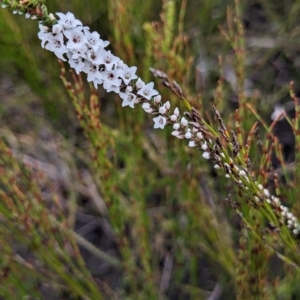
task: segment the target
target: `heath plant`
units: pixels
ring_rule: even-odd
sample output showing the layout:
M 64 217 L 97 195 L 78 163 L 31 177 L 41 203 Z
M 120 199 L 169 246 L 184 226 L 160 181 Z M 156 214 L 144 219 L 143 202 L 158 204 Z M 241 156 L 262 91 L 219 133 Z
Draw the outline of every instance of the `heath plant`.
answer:
M 106 13 L 111 24 L 111 41 L 106 40 L 101 31 L 92 30 L 71 12 L 50 13 L 44 0 L 24 0 L 20 1 L 0 0 L 1 7 L 31 20 L 37 20 L 38 36 L 42 48 L 53 53 L 59 61 L 57 65 L 64 90 L 70 99 L 83 134 L 80 138 L 88 143 L 89 155 L 81 152 L 80 162 L 91 170 L 93 186 L 93 208 L 81 208 L 75 196 L 68 201 L 52 190 L 49 178 L 34 164 L 26 163 L 11 141 L 9 135 L 1 133 L 0 152 L 0 216 L 1 224 L 0 295 L 6 299 L 20 299 L 25 296 L 43 297 L 50 292 L 65 299 L 218 299 L 222 293 L 229 299 L 286 299 L 298 294 L 294 285 L 295 278 L 299 278 L 300 266 L 298 206 L 295 199 L 300 172 L 299 103 L 294 82 L 288 87 L 295 112 L 291 117 L 283 110 L 276 115 L 269 126 L 261 115 L 255 93 L 250 93 L 246 88 L 247 74 L 247 52 L 242 4 L 237 0 L 226 11 L 227 19 L 220 28 L 224 43 L 231 52 L 229 58 L 235 78 L 231 85 L 236 95 L 235 106 L 227 117 L 229 109 L 226 105 L 229 86 L 226 81 L 228 57 L 219 56 L 219 72 L 215 87 L 210 91 L 195 91 L 191 86 L 194 57 L 190 44 L 190 38 L 184 30 L 184 19 L 189 1 L 183 0 L 178 7 L 175 0 L 162 0 L 160 19 L 153 22 L 145 21 L 148 12 L 146 3 L 137 18 L 138 1 L 108 1 Z M 82 211 L 95 217 L 101 216 L 112 246 L 106 251 L 79 233 L 76 224 Z M 295 155 L 292 167 L 286 164 L 281 144 L 273 130 L 283 118 L 292 130 L 295 142 Z M 89 255 L 111 270 L 113 280 L 98 276 L 88 261 Z M 117 112 L 112 118 L 101 111 L 103 106 Z M 145 33 L 139 42 L 132 31 L 140 32 L 143 28 Z M 111 103 L 102 103 L 100 95 L 110 98 Z M 278 160 L 278 168 L 274 169 L 272 160 Z M 27 248 L 26 256 L 19 248 Z M 48 188 L 46 201 L 43 190 Z M 259 132 L 259 127 L 264 128 L 264 134 Z

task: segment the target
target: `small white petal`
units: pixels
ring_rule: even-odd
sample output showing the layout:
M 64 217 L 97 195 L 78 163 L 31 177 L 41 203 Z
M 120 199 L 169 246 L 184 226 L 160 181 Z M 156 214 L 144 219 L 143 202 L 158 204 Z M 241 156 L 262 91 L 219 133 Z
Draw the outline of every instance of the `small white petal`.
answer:
M 177 117 L 174 113 L 171 117 L 170 115 L 170 120 L 174 122 L 177 120 Z
M 142 104 L 142 108 L 145 110 L 151 109 L 150 108 L 150 104 L 145 102 L 145 103 Z
M 180 124 L 179 123 L 175 123 L 173 126 L 174 131 L 175 130 L 178 130 L 180 128 Z
M 135 84 L 137 88 L 138 89 L 139 89 L 143 88 L 145 84 L 141 79 L 142 78 L 138 78 L 137 82 Z
M 191 147 L 196 147 L 196 145 L 195 141 L 189 141 L 188 146 Z
M 160 103 L 161 99 L 161 95 L 158 95 L 154 97 L 154 102 L 156 103 Z
M 167 111 L 165 107 L 163 106 L 159 108 L 159 113 L 163 115 L 163 113 L 164 115 L 166 111 Z
M 202 155 L 203 158 L 209 160 L 210 158 L 210 153 L 208 152 L 204 152 Z
M 196 135 L 196 136 L 199 140 L 203 139 L 203 136 L 201 132 L 198 132 Z
M 52 33 L 57 34 L 61 32 L 63 28 L 62 27 L 60 24 L 56 24 L 54 25 L 53 25 L 52 29 Z
M 191 132 L 186 132 L 185 134 L 185 138 L 188 139 L 190 139 L 192 136 Z
M 157 129 L 155 128 L 159 128 L 163 129 L 165 127 L 167 120 L 166 118 L 162 116 L 157 116 L 159 117 L 153 118 L 154 123 L 155 121 L 154 128 Z
M 201 147 L 203 149 L 201 150 L 205 150 L 204 151 L 208 149 L 207 143 L 205 141 L 204 145 L 203 143 Z
M 181 121 L 181 125 L 185 127 L 186 126 L 188 125 L 188 122 L 185 117 L 182 117 Z

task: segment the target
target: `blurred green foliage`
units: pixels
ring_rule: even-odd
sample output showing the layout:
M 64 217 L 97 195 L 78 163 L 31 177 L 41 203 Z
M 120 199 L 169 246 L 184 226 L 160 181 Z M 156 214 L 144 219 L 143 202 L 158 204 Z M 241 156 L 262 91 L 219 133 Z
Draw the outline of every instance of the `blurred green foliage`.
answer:
M 274 248 L 282 246 L 273 233 L 264 235 L 270 229 L 257 210 L 250 208 L 246 198 L 238 192 L 233 183 L 216 173 L 208 162 L 204 161 L 198 151 L 188 148 L 185 143 L 172 137 L 170 127 L 161 132 L 153 130 L 152 120 L 140 109 L 121 108 L 120 99 L 100 89 L 96 91 L 67 72 L 63 76 L 63 82 L 59 77 L 64 70 L 53 54 L 41 48 L 37 35 L 38 23 L 0 9 L 0 133 L 5 143 L 1 144 L 0 190 L 1 212 L 0 249 L 5 254 L 0 260 L 0 296 L 6 299 L 20 299 L 27 295 L 44 299 L 188 299 L 258 299 L 296 299 L 300 296 L 296 283 L 300 276 L 287 261 L 283 262 L 255 235 L 258 231 Z M 152 67 L 161 70 L 181 85 L 190 103 L 202 112 L 203 116 L 213 123 L 212 104 L 216 104 L 230 130 L 240 125 L 240 142 L 245 145 L 247 138 L 252 139 L 251 152 L 253 174 L 276 191 L 278 184 L 286 204 L 299 216 L 297 176 L 278 164 L 272 166 L 270 142 L 263 129 L 258 133 L 247 135 L 256 120 L 270 124 L 270 113 L 275 103 L 289 101 L 289 81 L 299 78 L 299 55 L 298 46 L 300 1 L 252 0 L 240 3 L 241 23 L 236 22 L 235 1 L 212 0 L 190 1 L 155 0 L 142 2 L 134 0 L 88 1 L 53 1 L 46 2 L 49 12 L 72 12 L 86 25 L 100 33 L 102 38 L 110 41 L 110 49 L 126 63 L 138 67 L 138 75 L 146 81 L 155 81 L 148 69 Z M 248 228 L 224 200 L 229 194 L 240 204 L 240 208 L 252 227 Z M 170 99 L 172 106 L 184 109 L 184 105 L 156 80 L 157 87 L 165 99 Z M 275 167 L 280 168 L 285 175 L 276 182 L 269 182 L 268 174 Z M 41 165 L 47 179 L 41 183 L 34 171 L 37 164 Z M 2 204 L 12 198 L 22 209 L 13 211 Z M 27 214 L 32 231 L 27 234 L 23 227 Z M 101 250 L 115 258 L 112 264 Z M 8 148 L 12 150 L 16 158 L 7 157 Z M 240 121 L 234 112 L 239 106 Z M 257 144 L 267 151 L 260 153 Z M 32 208 L 27 211 L 22 210 L 23 205 Z M 43 221 L 37 222 L 43 211 Z M 81 256 L 75 241 L 80 244 Z M 19 202 L 21 194 L 24 199 L 23 204 Z M 67 88 L 69 80 L 73 90 Z M 293 152 L 293 142 L 288 151 Z M 24 166 L 30 161 L 29 170 Z M 44 235 L 50 240 L 40 239 Z

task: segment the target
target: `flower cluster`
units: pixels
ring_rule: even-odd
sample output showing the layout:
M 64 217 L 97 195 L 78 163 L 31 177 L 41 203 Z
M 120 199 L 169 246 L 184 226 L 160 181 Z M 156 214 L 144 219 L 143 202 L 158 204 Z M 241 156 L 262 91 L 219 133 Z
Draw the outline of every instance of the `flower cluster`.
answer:
M 73 13 L 68 12 L 67 14 L 60 13 L 56 13 L 59 19 L 51 28 L 40 23 L 39 26 L 40 30 L 38 36 L 41 40 L 42 47 L 52 52 L 60 59 L 69 63 L 71 68 L 75 70 L 78 75 L 81 71 L 87 74 L 87 81 L 93 83 L 96 89 L 101 84 L 107 92 L 116 92 L 123 99 L 122 106 L 128 106 L 133 108 L 135 103 L 146 102 L 151 100 L 153 96 L 159 95 L 154 88 L 154 83 L 150 83 L 146 84 L 135 75 L 137 69 L 135 66 L 129 67 L 119 58 L 111 53 L 111 51 L 105 49 L 110 43 L 101 39 L 99 33 L 90 31 L 88 27 L 82 26 L 82 22 L 76 19 Z M 164 128 L 158 121 L 154 124 L 160 124 L 160 128 Z
M 295 235 L 300 234 L 300 226 L 296 217 L 284 206 L 277 197 L 270 195 L 269 191 L 254 181 L 245 167 L 233 164 L 233 160 L 223 150 L 219 138 L 210 132 L 210 128 L 206 125 L 195 110 L 182 116 L 177 108 L 172 112 L 170 102 L 162 103 L 160 94 L 154 89 L 154 82 L 145 83 L 135 74 L 137 69 L 135 66 L 129 67 L 119 58 L 115 56 L 109 51 L 105 49 L 110 42 L 102 40 L 97 32 L 90 32 L 89 28 L 82 25 L 81 21 L 77 20 L 71 12 L 66 14 L 56 13 L 60 19 L 56 21 L 54 15 L 49 15 L 54 24 L 51 28 L 40 23 L 38 36 L 41 40 L 42 47 L 53 52 L 60 59 L 68 62 L 78 75 L 81 71 L 87 74 L 87 81 L 93 83 L 96 89 L 101 84 L 107 92 L 116 92 L 123 101 L 122 106 L 128 106 L 134 109 L 134 104 L 140 103 L 145 112 L 156 115 L 153 119 L 155 128 L 163 128 L 167 125 L 173 126 L 172 135 L 180 139 L 185 139 L 189 141 L 188 146 L 201 150 L 203 158 L 210 160 L 214 163 L 214 168 L 224 170 L 226 178 L 232 178 L 237 185 L 254 199 L 254 204 L 261 205 L 268 203 L 281 222 L 285 224 Z M 221 131 L 225 131 L 224 126 L 221 120 Z M 224 139 L 229 142 L 228 137 L 223 134 Z M 238 156 L 238 146 L 234 152 Z M 217 111 L 217 117 L 220 122 L 220 117 Z M 235 142 L 231 147 L 236 148 Z

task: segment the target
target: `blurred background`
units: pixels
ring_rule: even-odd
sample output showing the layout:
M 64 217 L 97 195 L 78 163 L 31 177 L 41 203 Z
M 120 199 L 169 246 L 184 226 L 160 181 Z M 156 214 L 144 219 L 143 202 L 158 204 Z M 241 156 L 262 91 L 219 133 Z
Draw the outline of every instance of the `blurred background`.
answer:
M 100 119 L 105 132 L 109 137 L 107 156 L 115 171 L 112 181 L 115 195 L 123 204 L 124 232 L 128 237 L 136 268 L 145 271 L 137 280 L 136 288 L 132 289 L 133 271 L 126 282 L 126 275 L 81 247 L 81 253 L 93 278 L 102 282 L 113 292 L 106 299 L 155 299 L 157 294 L 162 299 L 235 299 L 240 278 L 249 294 L 255 278 L 255 271 L 249 270 L 247 281 L 236 269 L 236 263 L 241 269 L 251 267 L 237 253 L 241 247 L 239 219 L 231 208 L 224 204 L 224 198 L 234 190 L 234 184 L 217 174 L 198 152 L 187 148 L 185 143 L 171 138 L 171 127 L 163 131 L 153 130 L 153 120 L 140 109 L 121 108 L 121 100 L 99 88 L 97 92 L 101 114 Z M 60 198 L 69 227 L 94 245 L 113 256 L 121 256 L 111 219 L 105 216 L 106 205 L 101 176 L 94 170 L 91 146 L 85 131 L 77 119 L 72 100 L 59 77 L 61 67 L 52 53 L 42 49 L 37 35 L 39 22 L 12 14 L 9 10 L 0 9 L 0 135 L 14 152 L 21 157 L 22 162 L 43 171 L 48 181 L 40 186 L 45 202 L 49 201 L 49 190 Z M 93 31 L 98 31 L 102 38 L 110 41 L 109 49 L 126 63 L 138 67 L 137 74 L 146 82 L 153 81 L 165 100 L 170 100 L 173 107 L 184 107 L 149 71 L 150 67 L 161 70 L 181 85 L 190 102 L 210 119 L 211 105 L 216 102 L 227 123 L 232 124 L 233 111 L 238 107 L 239 77 L 235 51 L 222 32 L 235 22 L 235 0 L 143 1 L 130 0 L 84 1 L 66 1 L 50 0 L 46 2 L 49 12 L 71 12 Z M 240 4 L 244 34 L 245 49 L 243 94 L 268 125 L 272 122 L 271 115 L 276 106 L 284 108 L 293 116 L 293 106 L 289 95 L 290 81 L 294 81 L 296 91 L 299 84 L 300 66 L 299 38 L 300 32 L 300 0 L 247 0 Z M 258 296 L 243 299 L 271 299 L 300 299 L 291 274 L 286 276 L 283 266 L 273 257 L 271 276 L 265 269 L 265 277 L 257 284 Z M 292 163 L 294 158 L 294 136 L 287 121 L 277 123 L 274 132 L 283 146 L 285 160 Z M 34 285 L 42 294 L 42 299 L 73 299 L 72 294 L 57 292 L 48 281 Z M 151 297 L 143 286 L 149 276 L 157 290 Z M 26 259 L 31 257 L 31 251 L 17 244 L 16 251 Z M 256 119 L 254 115 L 245 114 L 245 129 L 249 130 Z M 221 97 L 215 97 L 220 77 L 223 81 Z M 253 166 L 259 166 L 259 154 L 254 152 Z M 274 159 L 272 168 L 280 167 Z M 228 15 L 228 7 L 232 7 L 233 13 Z M 28 285 L 28 296 L 33 285 Z M 145 240 L 139 240 L 145 232 Z M 87 95 L 90 88 L 86 85 Z

